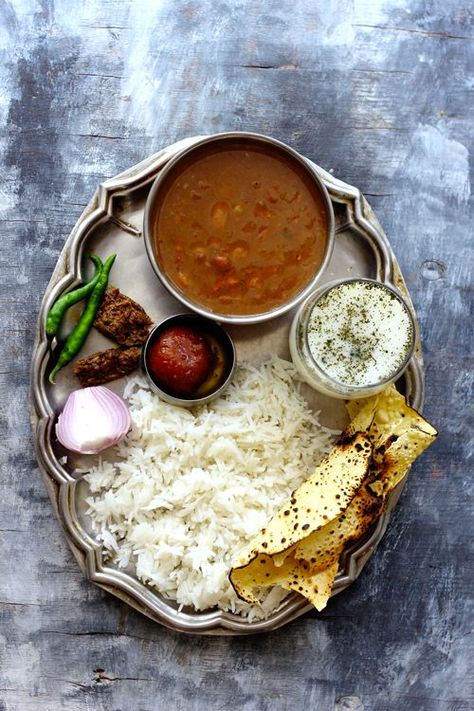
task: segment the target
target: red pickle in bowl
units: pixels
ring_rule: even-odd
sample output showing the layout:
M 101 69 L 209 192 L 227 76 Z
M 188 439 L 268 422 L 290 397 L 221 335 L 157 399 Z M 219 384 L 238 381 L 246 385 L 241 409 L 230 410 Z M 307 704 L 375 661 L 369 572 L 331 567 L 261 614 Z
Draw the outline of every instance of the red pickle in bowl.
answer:
M 188 327 L 182 326 L 174 326 L 162 332 L 150 348 L 148 355 L 148 367 L 151 374 L 156 380 L 159 385 L 173 394 L 188 396 L 194 395 L 208 376 L 213 364 L 214 359 L 210 346 L 205 337 Z
M 157 326 L 150 334 L 143 351 L 144 370 L 153 388 L 162 398 L 170 403 L 187 407 L 207 402 L 221 393 L 230 381 L 235 367 L 235 350 L 231 338 L 218 323 L 193 314 L 180 314 L 167 319 Z

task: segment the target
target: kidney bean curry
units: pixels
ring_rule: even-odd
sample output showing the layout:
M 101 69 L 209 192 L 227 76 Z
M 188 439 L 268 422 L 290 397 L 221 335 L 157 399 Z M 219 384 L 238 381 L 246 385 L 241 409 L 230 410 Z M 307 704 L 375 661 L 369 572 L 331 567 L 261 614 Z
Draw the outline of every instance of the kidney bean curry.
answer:
M 318 187 L 297 160 L 276 149 L 237 142 L 191 153 L 187 161 L 179 164 L 168 176 L 157 205 L 154 235 L 161 267 L 174 286 L 189 299 L 212 310 L 218 314 L 235 315 L 257 314 L 275 309 L 299 293 L 310 283 L 323 260 L 328 236 L 328 218 L 325 204 Z

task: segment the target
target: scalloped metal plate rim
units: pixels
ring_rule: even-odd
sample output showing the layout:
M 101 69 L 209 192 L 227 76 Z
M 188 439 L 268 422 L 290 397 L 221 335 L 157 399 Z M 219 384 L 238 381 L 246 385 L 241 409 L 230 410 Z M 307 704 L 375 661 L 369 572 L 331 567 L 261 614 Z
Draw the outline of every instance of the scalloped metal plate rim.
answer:
M 41 305 L 33 353 L 30 388 L 31 417 L 38 463 L 46 482 L 54 510 L 63 526 L 67 540 L 81 568 L 88 579 L 154 620 L 171 629 L 191 634 L 240 635 L 268 631 L 279 628 L 312 609 L 311 605 L 298 595 L 292 593 L 269 618 L 249 623 L 243 617 L 220 611 L 197 613 L 180 612 L 131 574 L 107 567 L 102 560 L 100 545 L 90 537 L 81 525 L 75 509 L 74 492 L 77 480 L 68 473 L 57 459 L 51 445 L 51 435 L 55 414 L 47 395 L 45 374 L 49 347 L 45 332 L 45 316 L 54 301 L 62 290 L 78 281 L 84 244 L 91 229 L 107 219 L 118 220 L 113 214 L 113 198 L 149 185 L 163 165 L 176 153 L 203 137 L 197 136 L 178 141 L 100 185 L 74 227 L 61 253 Z M 410 297 L 391 247 L 371 208 L 358 189 L 339 180 L 310 160 L 325 184 L 333 201 L 347 205 L 351 218 L 350 227 L 369 244 L 375 255 L 378 279 L 399 289 L 412 307 Z M 403 483 L 389 497 L 388 510 L 380 517 L 370 535 L 344 555 L 344 571 L 338 574 L 333 590 L 333 595 L 343 590 L 356 579 L 383 536 L 389 522 L 390 512 L 398 499 Z M 417 347 L 407 372 L 407 395 L 412 406 L 421 411 L 424 392 L 424 372 L 418 333 Z

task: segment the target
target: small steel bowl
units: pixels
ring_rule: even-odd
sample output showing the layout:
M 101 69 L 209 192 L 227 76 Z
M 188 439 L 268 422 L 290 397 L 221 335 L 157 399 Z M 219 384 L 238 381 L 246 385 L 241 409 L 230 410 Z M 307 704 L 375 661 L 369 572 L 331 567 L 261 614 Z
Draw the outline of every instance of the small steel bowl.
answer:
M 147 254 L 153 269 L 165 288 L 177 299 L 193 311 L 205 317 L 217 320 L 224 323 L 243 324 L 252 324 L 262 322 L 279 316 L 291 310 L 313 291 L 329 262 L 334 246 L 335 222 L 333 207 L 327 190 L 312 164 L 289 146 L 273 138 L 258 134 L 246 132 L 230 132 L 215 134 L 200 140 L 176 155 L 159 173 L 152 186 L 146 202 L 143 231 Z M 316 187 L 325 205 L 328 225 L 326 247 L 323 259 L 310 282 L 298 293 L 286 302 L 266 312 L 246 315 L 232 315 L 216 312 L 191 299 L 174 285 L 162 268 L 155 245 L 154 230 L 159 193 L 174 170 L 193 153 L 205 153 L 207 147 L 212 148 L 218 144 L 234 145 L 240 143 L 264 148 L 275 154 L 280 153 L 303 168 Z
M 180 406 L 189 407 L 205 404 L 222 394 L 231 381 L 235 370 L 236 362 L 236 353 L 234 343 L 225 329 L 216 322 L 194 314 L 179 314 L 170 317 L 159 323 L 150 333 L 143 349 L 142 362 L 143 369 L 152 388 L 162 399 L 171 404 Z M 206 338 L 214 356 L 214 368 L 198 390 L 196 395 L 188 397 L 180 395 L 174 395 L 163 388 L 154 377 L 149 366 L 149 354 L 151 348 L 159 336 L 166 330 L 174 326 L 185 326 L 190 328 Z

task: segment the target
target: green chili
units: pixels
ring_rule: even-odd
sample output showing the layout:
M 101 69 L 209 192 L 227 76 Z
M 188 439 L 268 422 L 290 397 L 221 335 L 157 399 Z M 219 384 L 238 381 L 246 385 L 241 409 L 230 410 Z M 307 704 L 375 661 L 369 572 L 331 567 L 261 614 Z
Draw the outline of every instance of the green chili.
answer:
M 107 286 L 108 278 L 111 269 L 117 255 L 113 255 L 106 260 L 101 270 L 99 278 L 87 302 L 83 312 L 76 326 L 67 338 L 63 348 L 55 365 L 49 376 L 49 382 L 54 383 L 54 378 L 61 368 L 69 363 L 81 349 L 87 337 L 92 326 L 104 292 Z
M 61 296 L 57 300 L 53 305 L 48 314 L 46 324 L 46 332 L 48 336 L 53 336 L 57 333 L 63 317 L 67 309 L 72 305 L 77 303 L 89 295 L 93 290 L 99 279 L 103 265 L 101 259 L 95 255 L 89 255 L 96 267 L 96 271 L 92 279 L 88 282 L 80 287 Z

